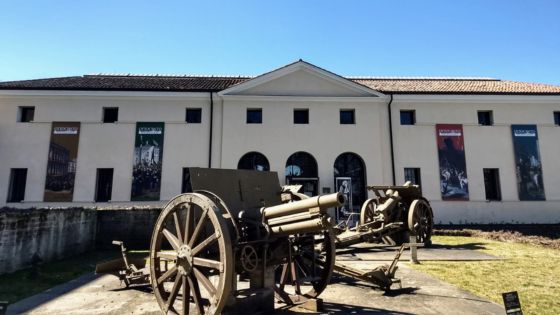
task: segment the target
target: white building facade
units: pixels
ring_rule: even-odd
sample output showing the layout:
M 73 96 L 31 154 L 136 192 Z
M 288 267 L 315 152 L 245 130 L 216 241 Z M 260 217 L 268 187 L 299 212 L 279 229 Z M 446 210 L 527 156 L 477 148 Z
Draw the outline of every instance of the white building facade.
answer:
M 161 205 L 184 190 L 184 167 L 256 168 L 278 172 L 281 183 L 302 183 L 307 193 L 336 192 L 345 177 L 352 182 L 355 210 L 368 196 L 365 185 L 402 184 L 407 178 L 418 182 L 434 210 L 435 223 L 560 223 L 560 139 L 560 87 L 486 79 L 431 78 L 415 79 L 344 78 L 303 61 L 299 61 L 254 78 L 136 76 L 101 75 L 0 83 L 0 206 L 27 208 L 53 206 L 100 206 Z M 75 150 L 67 151 L 70 174 L 59 184 L 50 182 L 48 168 L 56 168 L 49 156 L 56 155 L 55 126 L 78 122 L 79 132 L 73 133 Z M 449 171 L 439 137 L 444 126 L 460 126 L 460 147 L 449 156 L 464 155 L 464 166 L 458 171 Z M 537 150 L 530 161 L 520 156 L 514 129 L 519 125 L 532 127 L 528 134 L 536 140 Z M 139 179 L 137 173 L 143 164 L 135 158 L 139 140 L 158 168 L 150 176 Z M 158 123 L 161 127 L 155 137 L 139 138 L 138 128 L 144 123 Z M 57 191 L 70 191 L 71 200 L 57 200 Z M 118 113 L 116 117 L 107 118 L 112 109 Z M 527 163 L 527 174 L 523 175 L 523 163 Z M 69 142 L 61 139 L 58 144 L 65 146 Z

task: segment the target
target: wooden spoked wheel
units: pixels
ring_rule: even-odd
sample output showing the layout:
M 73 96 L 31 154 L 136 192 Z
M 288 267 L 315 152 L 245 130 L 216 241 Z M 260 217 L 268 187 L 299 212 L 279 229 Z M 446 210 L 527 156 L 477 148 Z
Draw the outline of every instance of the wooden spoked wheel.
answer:
M 410 231 L 415 235 L 417 243 L 423 243 L 426 245 L 431 245 L 431 238 L 433 227 L 433 217 L 431 208 L 429 204 L 426 200 L 421 199 L 417 199 L 412 202 L 408 212 L 408 226 Z
M 150 276 L 154 293 L 161 309 L 166 314 L 219 314 L 229 298 L 234 271 L 230 237 L 226 224 L 221 212 L 213 201 L 204 195 L 196 193 L 190 193 L 176 196 L 165 206 L 157 220 L 152 236 L 150 251 Z
M 377 199 L 373 198 L 366 200 L 363 204 L 361 208 L 360 215 L 360 225 L 364 225 L 365 224 L 374 221 L 375 211 L 377 207 Z
M 289 241 L 289 254 L 284 263 L 277 266 L 275 272 L 275 295 L 276 299 L 287 304 L 295 304 L 302 303 L 321 294 L 327 286 L 331 279 L 336 257 L 334 231 L 330 228 L 322 233 L 312 234 L 301 234 L 290 236 Z M 309 198 L 306 194 L 294 193 L 294 200 L 300 200 Z
M 332 230 L 328 230 L 320 234 L 310 234 L 296 235 L 290 238 L 290 250 L 285 262 L 277 267 L 275 274 L 276 279 L 275 290 L 275 295 L 277 299 L 287 304 L 296 304 L 304 302 L 309 299 L 315 298 L 321 294 L 330 282 L 335 261 L 335 242 Z

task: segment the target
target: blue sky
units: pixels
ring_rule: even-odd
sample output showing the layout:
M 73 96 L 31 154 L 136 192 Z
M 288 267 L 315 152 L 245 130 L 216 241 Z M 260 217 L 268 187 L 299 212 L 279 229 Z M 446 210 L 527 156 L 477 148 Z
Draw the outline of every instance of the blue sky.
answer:
M 146 1 L 102 0 L 80 1 L 1 1 L 0 6 L 0 80 L 4 81 L 106 72 L 115 73 L 202 74 L 229 75 L 257 75 L 294 61 L 300 58 L 341 75 L 394 76 L 480 76 L 522 81 L 560 84 L 560 1 L 519 1 L 513 0 L 487 1 L 325 1 Z

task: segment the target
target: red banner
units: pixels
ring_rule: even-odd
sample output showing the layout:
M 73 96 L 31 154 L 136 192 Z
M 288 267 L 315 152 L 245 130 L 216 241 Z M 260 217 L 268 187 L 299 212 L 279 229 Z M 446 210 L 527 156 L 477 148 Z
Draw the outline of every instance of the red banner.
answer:
M 466 164 L 464 145 L 463 130 L 462 125 L 458 124 L 436 124 L 436 134 L 438 149 L 440 172 L 440 187 L 443 200 L 469 200 L 468 181 L 467 177 Z

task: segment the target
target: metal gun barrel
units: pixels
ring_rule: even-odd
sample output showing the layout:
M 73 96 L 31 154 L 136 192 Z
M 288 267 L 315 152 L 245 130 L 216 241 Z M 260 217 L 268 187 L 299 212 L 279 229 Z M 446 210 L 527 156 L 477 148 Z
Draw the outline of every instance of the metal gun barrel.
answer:
M 294 214 L 302 212 L 314 208 L 325 209 L 327 208 L 340 206 L 344 203 L 345 199 L 344 195 L 341 193 L 335 193 L 331 194 L 323 195 L 288 203 L 283 204 L 275 206 L 263 208 L 262 213 L 263 217 L 268 220 L 272 218 Z
M 292 223 L 281 225 L 271 227 L 271 236 L 281 236 L 293 234 L 304 233 L 310 233 L 319 231 L 324 229 L 328 227 L 330 223 L 326 216 L 322 216 L 322 217 L 314 219 L 308 220 Z

